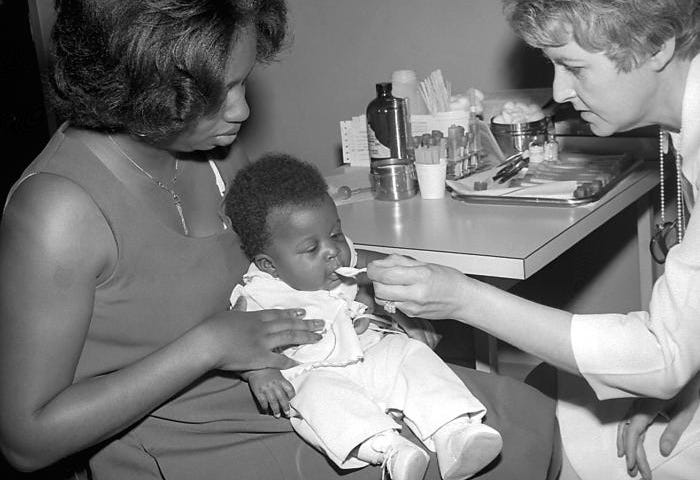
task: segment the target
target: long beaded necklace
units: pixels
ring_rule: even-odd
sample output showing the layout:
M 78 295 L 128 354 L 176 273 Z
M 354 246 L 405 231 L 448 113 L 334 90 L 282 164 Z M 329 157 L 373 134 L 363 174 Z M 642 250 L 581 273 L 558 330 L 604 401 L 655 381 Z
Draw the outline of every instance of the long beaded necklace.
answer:
M 111 135 L 107 135 L 111 141 L 125 158 L 140 172 L 144 175 L 160 188 L 169 193 L 180 217 L 181 224 L 185 235 L 190 234 L 184 217 L 181 199 L 177 192 L 173 189 L 177 181 L 179 170 L 178 171 L 179 162 L 177 158 L 175 160 L 175 173 L 171 182 L 172 187 L 170 187 L 153 176 L 130 157 L 116 141 Z
M 680 151 L 680 145 L 674 145 L 675 153 L 676 181 L 676 198 L 677 220 L 675 223 L 677 234 L 678 243 L 682 242 L 685 226 L 684 201 L 682 190 L 682 175 L 681 171 L 682 165 L 682 157 Z M 659 162 L 660 184 L 660 223 L 656 229 L 663 229 L 666 223 L 665 216 L 665 200 L 664 157 L 669 145 L 669 133 L 665 130 L 660 128 L 659 133 Z

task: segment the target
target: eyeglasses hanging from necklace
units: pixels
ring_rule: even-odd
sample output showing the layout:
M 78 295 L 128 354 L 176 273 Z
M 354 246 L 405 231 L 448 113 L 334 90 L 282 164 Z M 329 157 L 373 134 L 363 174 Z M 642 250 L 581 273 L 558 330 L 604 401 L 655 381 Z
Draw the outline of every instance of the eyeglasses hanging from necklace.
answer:
M 686 224 L 684 198 L 682 188 L 682 157 L 680 153 L 680 145 L 673 145 L 676 174 L 676 218 L 671 221 L 666 221 L 665 210 L 665 153 L 671 150 L 671 145 L 669 133 L 660 127 L 659 134 L 659 164 L 660 186 L 660 207 L 659 211 L 660 221 L 656 225 L 650 243 L 650 250 L 653 260 L 660 264 L 664 264 L 669 250 L 682 241 Z

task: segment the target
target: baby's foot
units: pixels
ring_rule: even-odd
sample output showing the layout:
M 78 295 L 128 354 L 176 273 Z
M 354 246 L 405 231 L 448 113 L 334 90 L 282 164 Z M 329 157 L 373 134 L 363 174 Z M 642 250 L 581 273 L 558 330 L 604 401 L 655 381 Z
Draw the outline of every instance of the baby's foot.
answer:
M 460 480 L 470 478 L 485 467 L 498 456 L 502 448 L 502 438 L 497 431 L 477 420 L 472 422 L 468 417 L 460 417 L 445 425 L 433 435 L 439 467 L 443 480 Z
M 427 469 L 429 457 L 425 451 L 393 430 L 375 435 L 363 443 L 358 450 L 357 457 L 371 464 L 382 465 L 383 475 L 387 474 L 391 480 L 422 480 Z

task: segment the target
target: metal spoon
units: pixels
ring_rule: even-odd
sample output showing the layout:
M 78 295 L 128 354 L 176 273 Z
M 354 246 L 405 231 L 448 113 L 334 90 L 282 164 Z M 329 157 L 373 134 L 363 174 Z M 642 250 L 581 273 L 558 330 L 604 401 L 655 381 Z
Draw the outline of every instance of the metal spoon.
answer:
M 334 271 L 339 275 L 345 277 L 353 278 L 357 277 L 360 273 L 365 273 L 367 269 L 366 268 L 344 267 L 339 267 Z

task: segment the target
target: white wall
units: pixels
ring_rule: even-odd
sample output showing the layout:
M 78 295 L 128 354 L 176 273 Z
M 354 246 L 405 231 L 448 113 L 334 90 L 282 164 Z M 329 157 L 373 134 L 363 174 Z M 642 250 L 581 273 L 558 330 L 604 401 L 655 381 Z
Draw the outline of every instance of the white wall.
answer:
M 487 92 L 510 89 L 550 86 L 551 69 L 538 53 L 524 46 L 510 31 L 502 15 L 500 0 L 288 0 L 293 43 L 276 64 L 258 67 L 250 82 L 249 95 L 252 113 L 241 138 L 253 158 L 266 151 L 285 151 L 315 163 L 326 173 L 341 162 L 338 122 L 363 112 L 375 93 L 374 83 L 388 80 L 395 69 L 413 68 L 422 79 L 438 67 L 457 93 L 473 86 Z M 636 284 L 637 270 L 636 245 L 630 236 L 635 230 L 634 211 L 614 220 L 597 235 L 593 235 L 533 278 L 514 289 L 521 295 L 578 312 L 624 311 L 639 308 L 639 294 Z M 45 41 L 52 19 L 52 3 L 47 0 L 29 0 L 33 4 L 35 37 Z M 608 248 L 599 250 L 602 241 Z
M 538 54 L 526 48 L 510 31 L 502 14 L 500 0 L 288 0 L 294 42 L 278 63 L 259 68 L 253 76 L 249 90 L 252 114 L 242 138 L 253 158 L 268 150 L 285 151 L 317 164 L 326 173 L 340 163 L 340 140 L 338 122 L 364 112 L 367 104 L 375 97 L 375 83 L 389 81 L 393 70 L 414 69 L 421 80 L 437 69 L 441 69 L 445 79 L 451 82 L 453 93 L 465 92 L 470 86 L 489 91 L 517 88 L 548 86 L 550 70 Z

